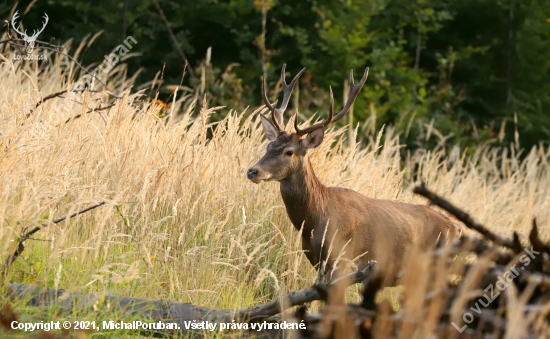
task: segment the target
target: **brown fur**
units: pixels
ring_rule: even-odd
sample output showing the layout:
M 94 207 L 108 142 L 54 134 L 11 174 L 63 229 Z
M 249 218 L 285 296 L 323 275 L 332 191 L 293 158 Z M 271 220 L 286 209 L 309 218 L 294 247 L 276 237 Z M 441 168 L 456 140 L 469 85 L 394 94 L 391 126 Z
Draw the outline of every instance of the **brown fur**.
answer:
M 325 279 L 329 278 L 335 260 L 343 249 L 342 261 L 357 259 L 354 263 L 361 269 L 371 259 L 378 260 L 380 268 L 390 275 L 395 275 L 401 268 L 407 246 L 417 242 L 425 248 L 435 245 L 440 236 L 448 240 L 456 239 L 460 228 L 444 215 L 426 206 L 370 198 L 348 189 L 337 187 L 326 187 L 317 179 L 307 154 L 307 143 L 297 135 L 279 132 L 276 140 L 269 144 L 266 155 L 249 170 L 257 171 L 257 175 L 250 179 L 257 183 L 266 180 L 276 180 L 280 182 L 280 191 L 290 219 L 297 230 L 302 230 L 302 248 L 311 264 L 315 266 L 327 259 L 327 275 Z M 287 155 L 287 151 L 292 151 L 293 155 Z M 345 266 L 345 262 L 340 262 L 339 266 Z

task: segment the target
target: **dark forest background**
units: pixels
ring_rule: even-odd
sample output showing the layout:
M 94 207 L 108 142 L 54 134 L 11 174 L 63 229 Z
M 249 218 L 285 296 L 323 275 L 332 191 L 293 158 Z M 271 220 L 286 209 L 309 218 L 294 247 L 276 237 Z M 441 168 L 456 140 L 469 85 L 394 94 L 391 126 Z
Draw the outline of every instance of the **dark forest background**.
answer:
M 369 78 L 354 107 L 354 123 L 375 120 L 376 129 L 392 124 L 402 133 L 402 142 L 410 148 L 434 145 L 444 138 L 447 144 L 456 144 L 473 149 L 481 143 L 510 145 L 517 129 L 521 146 L 527 148 L 550 140 L 550 0 L 208 0 L 157 1 L 151 0 L 91 1 L 75 0 L 38 0 L 26 11 L 32 1 L 0 2 L 0 16 L 9 22 L 15 7 L 19 12 L 23 26 L 31 30 L 39 27 L 44 11 L 51 19 L 39 39 L 61 43 L 73 38 L 72 53 L 84 38 L 102 32 L 78 58 L 86 65 L 99 63 L 129 35 L 138 41 L 132 51 L 136 55 L 126 60 L 131 75 L 141 69 L 136 86 L 150 81 L 164 68 L 165 89 L 159 94 L 162 100 L 170 95 L 170 84 L 179 85 L 186 59 L 190 67 L 183 84 L 201 96 L 206 95 L 210 106 L 222 105 L 237 109 L 260 106 L 260 74 L 267 72 L 272 97 L 276 97 L 281 66 L 286 63 L 291 78 L 304 66 L 309 70 L 301 77 L 299 93 L 290 108 L 293 113 L 296 104 L 305 117 L 314 112 L 327 113 L 329 85 L 333 87 L 337 107 L 342 107 L 345 82 L 352 67 L 358 82 L 366 66 L 370 67 Z M 438 138 L 424 138 L 431 126 L 442 135 Z

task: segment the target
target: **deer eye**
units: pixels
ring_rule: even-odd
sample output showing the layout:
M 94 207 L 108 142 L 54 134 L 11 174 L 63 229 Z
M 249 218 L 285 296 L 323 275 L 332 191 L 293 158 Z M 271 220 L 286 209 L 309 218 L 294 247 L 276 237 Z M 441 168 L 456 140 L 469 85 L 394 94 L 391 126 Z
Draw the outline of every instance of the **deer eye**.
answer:
M 286 155 L 291 156 L 293 155 L 293 151 L 288 151 L 287 150 Z

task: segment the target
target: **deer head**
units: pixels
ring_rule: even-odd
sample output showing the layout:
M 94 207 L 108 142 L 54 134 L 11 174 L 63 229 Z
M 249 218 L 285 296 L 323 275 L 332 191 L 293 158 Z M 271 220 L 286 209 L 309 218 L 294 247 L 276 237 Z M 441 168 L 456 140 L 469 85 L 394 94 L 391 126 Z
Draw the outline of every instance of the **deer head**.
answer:
M 283 101 L 280 109 L 276 108 L 277 102 L 271 104 L 267 98 L 266 87 L 266 75 L 264 74 L 262 82 L 262 97 L 267 108 L 271 111 L 272 122 L 261 113 L 260 116 L 265 135 L 271 141 L 268 145 L 266 154 L 253 166 L 248 169 L 247 178 L 256 183 L 264 181 L 282 181 L 289 178 L 301 165 L 308 150 L 318 147 L 322 143 L 324 136 L 324 127 L 339 120 L 348 113 L 362 87 L 366 81 L 369 68 L 367 67 L 359 85 L 354 85 L 353 69 L 350 73 L 350 90 L 348 99 L 342 111 L 333 116 L 334 102 L 332 91 L 330 87 L 330 101 L 328 118 L 303 129 L 298 128 L 298 118 L 297 113 L 294 120 L 295 133 L 288 134 L 284 129 L 283 115 L 288 104 L 293 89 L 296 83 L 305 70 L 305 68 L 298 73 L 289 85 L 285 81 L 285 64 L 282 69 L 281 76 L 283 91 Z
M 41 30 L 38 31 L 34 30 L 33 35 L 29 37 L 26 33 L 26 29 L 23 33 L 18 29 L 17 29 L 15 21 L 18 19 L 18 11 L 16 11 L 13 16 L 11 21 L 13 29 L 16 31 L 25 42 L 27 53 L 31 54 L 34 48 L 36 39 L 40 33 L 44 30 L 49 20 L 48 14 L 44 13 L 44 16 L 45 22 L 43 22 L 43 26 Z

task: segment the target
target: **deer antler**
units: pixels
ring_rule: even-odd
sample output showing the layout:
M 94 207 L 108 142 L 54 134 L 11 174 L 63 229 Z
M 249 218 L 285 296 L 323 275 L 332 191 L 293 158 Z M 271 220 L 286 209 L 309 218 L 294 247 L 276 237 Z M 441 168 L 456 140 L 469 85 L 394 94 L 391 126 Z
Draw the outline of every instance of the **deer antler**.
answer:
M 29 37 L 26 34 L 26 29 L 24 33 L 20 31 L 16 28 L 16 23 L 15 21 L 19 18 L 18 13 L 18 11 L 16 11 L 13 16 L 11 21 L 12 25 L 12 27 L 16 32 L 22 36 L 27 37 Z
M 36 33 L 35 34 L 36 30 L 33 32 L 31 39 L 36 39 L 36 38 L 45 28 L 49 20 L 49 18 L 47 14 L 45 12 L 44 15 L 45 22 L 43 22 L 43 26 L 41 30 Z
M 283 115 L 288 105 L 289 100 L 293 90 L 300 76 L 302 75 L 306 68 L 304 67 L 293 79 L 290 84 L 286 84 L 285 75 L 286 64 L 284 64 L 281 71 L 281 79 L 283 90 L 284 95 L 282 104 L 279 109 L 276 108 L 277 102 L 276 100 L 274 104 L 270 103 L 267 97 L 266 75 L 264 72 L 262 83 L 262 97 L 265 104 L 270 110 L 272 113 L 272 120 L 276 128 L 281 132 L 284 127 L 284 122 Z
M 330 89 L 330 95 L 331 99 L 329 109 L 329 116 L 326 120 L 317 123 L 302 130 L 298 129 L 298 118 L 297 114 L 294 121 L 294 125 L 296 132 L 296 134 L 301 136 L 309 133 L 319 128 L 326 126 L 331 123 L 339 120 L 348 113 L 350 109 L 358 95 L 359 92 L 363 86 L 366 81 L 368 76 L 369 68 L 367 67 L 363 76 L 359 84 L 357 85 L 354 84 L 353 69 L 351 70 L 350 75 L 350 87 L 348 100 L 340 113 L 333 117 L 333 107 L 334 101 L 331 87 Z

